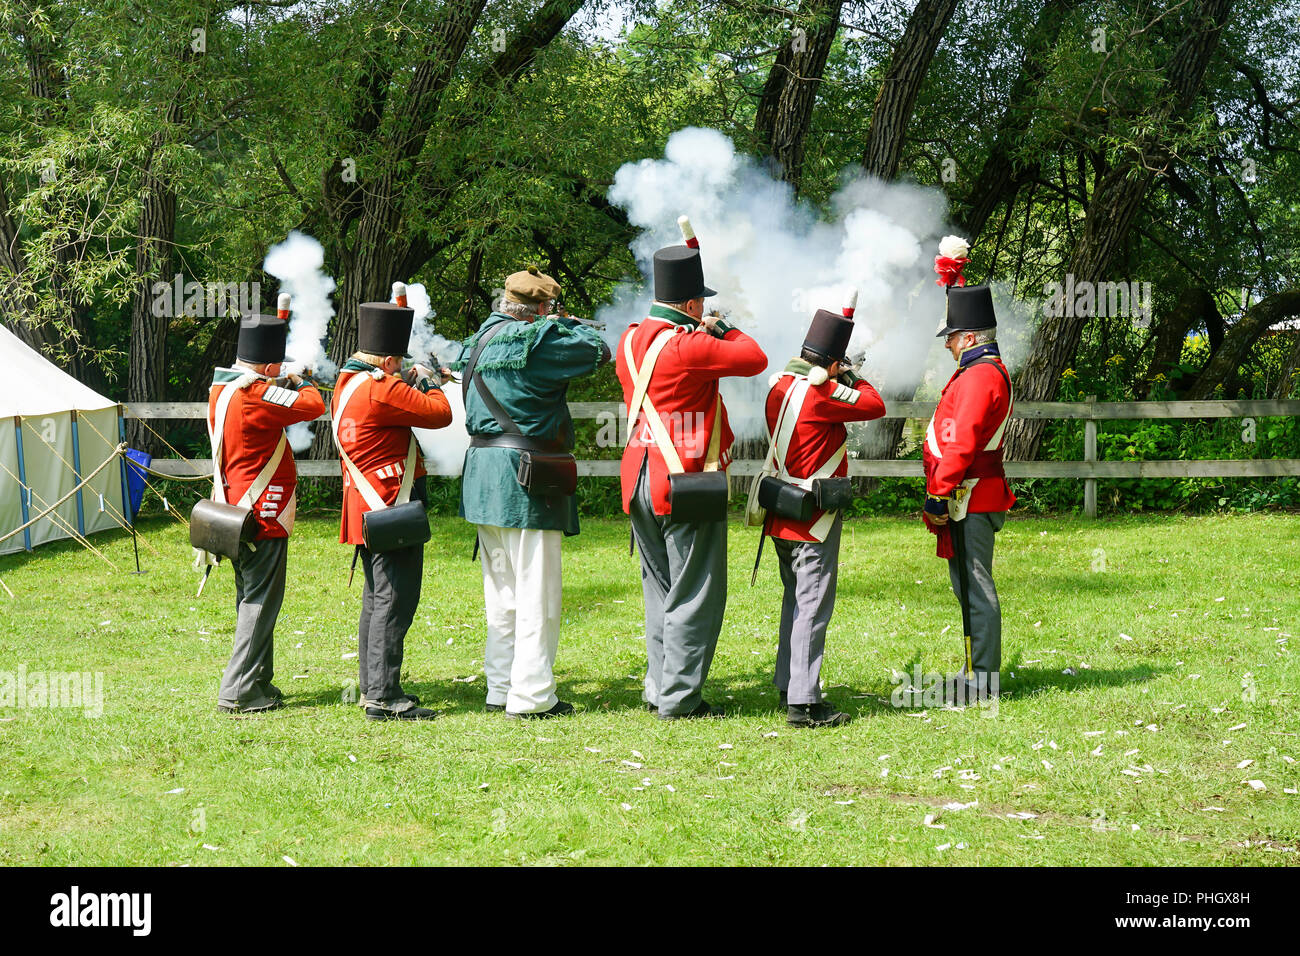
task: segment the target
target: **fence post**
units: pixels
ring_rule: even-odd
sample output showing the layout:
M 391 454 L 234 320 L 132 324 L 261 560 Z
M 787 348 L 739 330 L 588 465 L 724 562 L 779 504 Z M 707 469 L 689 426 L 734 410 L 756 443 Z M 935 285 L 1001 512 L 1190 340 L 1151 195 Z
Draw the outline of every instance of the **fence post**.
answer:
M 1095 463 L 1097 459 L 1097 423 L 1095 418 L 1089 417 L 1085 422 L 1084 451 L 1084 462 Z M 1095 519 L 1097 515 L 1097 483 L 1095 478 L 1088 476 L 1085 480 L 1085 492 L 1084 509 L 1086 518 Z M 1089 395 L 1086 399 L 1089 405 L 1089 415 L 1093 414 L 1092 403 L 1096 402 L 1097 395 Z

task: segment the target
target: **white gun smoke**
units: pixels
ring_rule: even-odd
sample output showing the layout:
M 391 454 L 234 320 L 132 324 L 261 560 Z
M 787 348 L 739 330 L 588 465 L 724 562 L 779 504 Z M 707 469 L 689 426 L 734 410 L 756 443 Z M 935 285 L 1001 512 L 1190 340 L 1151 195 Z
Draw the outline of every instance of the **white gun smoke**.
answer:
M 682 241 L 676 217 L 688 214 L 699 238 L 706 283 L 719 293 L 705 308 L 717 308 L 758 341 L 769 357 L 768 375 L 722 379 L 722 389 L 737 436 L 750 439 L 765 436 L 762 410 L 771 375 L 798 354 L 813 313 L 820 307 L 838 313 L 851 290 L 857 289 L 856 329 L 849 350 L 850 359 L 862 357 L 858 371 L 887 396 L 911 398 L 921 384 L 941 386 L 954 368 L 935 335 L 945 313 L 945 291 L 936 284 L 933 263 L 940 237 L 953 230 L 946 220 L 946 199 L 938 189 L 847 174 L 824 214 L 746 156 L 738 155 L 731 140 L 714 129 L 686 128 L 669 137 L 663 157 L 624 164 L 617 172 L 608 199 L 626 210 L 630 222 L 642 230 L 630 246 L 644 276 L 651 276 L 654 250 Z M 624 286 L 597 315 L 613 348 L 629 324 L 643 320 L 652 298 L 652 281 L 642 287 Z M 1012 306 L 1005 288 L 994 285 L 1004 356 L 1012 365 L 1022 350 L 1013 344 L 1023 337 L 1007 326 L 1026 324 L 1033 308 Z
M 328 357 L 324 344 L 330 319 L 335 313 L 329 297 L 336 287 L 335 281 L 323 271 L 324 247 L 310 235 L 292 230 L 284 241 L 271 247 L 263 264 L 264 271 L 280 280 L 280 293 L 290 293 L 292 300 L 286 355 L 291 361 L 285 364 L 284 372 L 300 374 L 309 369 L 315 378 L 328 382 L 336 378 L 339 369 Z M 313 442 L 314 432 L 308 423 L 298 423 L 285 430 L 291 447 L 296 454 L 305 451 Z
M 292 298 L 291 313 L 286 355 L 293 361 L 286 366 L 286 371 L 298 373 L 308 369 L 320 380 L 331 381 L 337 376 L 338 368 L 328 357 L 324 344 L 334 310 L 330 297 L 336 287 L 335 280 L 323 271 L 324 253 L 322 245 L 312 237 L 299 231 L 292 231 L 285 240 L 269 250 L 263 265 L 264 271 L 280 280 L 280 293 L 290 293 Z

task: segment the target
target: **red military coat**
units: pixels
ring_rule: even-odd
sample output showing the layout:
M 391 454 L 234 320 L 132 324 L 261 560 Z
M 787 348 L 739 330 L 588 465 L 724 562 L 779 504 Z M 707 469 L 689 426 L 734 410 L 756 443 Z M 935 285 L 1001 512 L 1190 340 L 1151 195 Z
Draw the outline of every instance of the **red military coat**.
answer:
M 434 388 L 424 393 L 396 376 L 382 374 L 376 379 L 368 368 L 358 368 L 359 363 L 349 362 L 340 374 L 334 389 L 331 412 L 337 424 L 338 442 L 362 474 L 387 504 L 395 503 L 402 481 L 413 428 L 438 428 L 447 426 L 452 420 L 450 405 L 440 389 Z M 368 509 L 347 468 L 341 464 L 344 487 L 340 543 L 363 544 L 361 517 Z M 357 374 L 369 376 L 372 381 L 362 385 L 349 397 L 346 409 L 336 407 L 348 381 Z M 414 478 L 425 475 L 423 455 L 417 450 Z
M 703 472 L 718 406 L 723 402 L 718 392 L 718 379 L 727 376 L 751 376 L 761 373 L 767 366 L 767 357 L 754 339 L 737 329 L 729 329 L 721 339 L 697 327 L 691 316 L 655 303 L 647 320 L 631 326 L 624 334 L 616 351 L 616 367 L 626 404 L 631 401 L 635 382 L 626 361 L 625 344 L 630 337 L 634 359 L 639 369 L 652 342 L 661 331 L 668 330 L 674 336 L 659 355 L 647 395 L 670 434 L 686 472 Z M 668 468 L 642 413 L 629 423 L 629 439 L 622 457 L 620 477 L 624 512 L 628 512 L 642 464 L 648 457 L 650 486 L 655 514 L 670 514 Z M 721 468 L 726 469 L 734 436 L 722 404 Z
M 223 486 L 226 502 L 234 505 L 240 500 L 272 457 L 288 425 L 315 420 L 325 412 L 322 395 L 314 385 L 306 384 L 297 389 L 277 385 L 266 379 L 257 379 L 245 388 L 235 387 L 226 410 L 221 451 Z M 286 448 L 267 488 L 251 505 L 258 527 L 256 539 L 287 538 L 293 527 L 296 511 L 296 468 L 292 449 Z M 210 432 L 214 427 L 217 402 L 224 388 L 230 383 L 240 380 L 246 373 L 239 369 L 216 369 L 210 392 L 207 420 Z
M 832 379 L 818 385 L 810 385 L 798 415 L 784 461 L 786 473 L 793 479 L 809 478 L 830 459 L 847 439 L 846 422 L 871 420 L 884 416 L 885 404 L 873 386 L 861 378 L 851 386 Z M 769 434 L 777 427 L 777 419 L 787 392 L 797 380 L 792 373 L 806 374 L 810 366 L 800 359 L 791 362 L 773 385 L 766 399 L 765 410 Z M 800 541 L 819 540 L 810 530 L 825 514 L 816 510 L 811 520 L 800 522 L 768 513 L 765 531 L 776 538 Z M 840 478 L 848 474 L 847 454 L 832 473 Z
M 947 497 L 966 480 L 973 480 L 968 513 L 1000 512 L 1010 509 L 1016 501 L 1001 470 L 1000 457 L 1005 422 L 1012 407 L 1012 398 L 1005 367 L 998 356 L 992 354 L 991 361 L 977 361 L 957 370 L 944 388 L 927 432 L 925 452 L 926 490 L 931 495 Z

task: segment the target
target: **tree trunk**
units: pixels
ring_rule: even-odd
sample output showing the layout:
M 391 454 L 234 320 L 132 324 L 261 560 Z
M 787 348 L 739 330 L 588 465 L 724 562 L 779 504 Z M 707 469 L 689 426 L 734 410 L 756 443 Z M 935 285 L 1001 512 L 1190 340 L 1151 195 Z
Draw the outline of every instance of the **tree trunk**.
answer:
M 887 180 L 895 179 L 900 164 L 907 131 L 917 97 L 933 57 L 957 4 L 957 0 L 919 0 L 910 16 L 899 44 L 895 48 L 874 107 L 862 164 L 868 174 Z M 868 424 L 863 434 L 863 452 L 866 458 L 896 458 L 906 421 L 902 419 L 882 419 Z M 886 401 L 912 399 L 916 390 L 895 390 L 881 392 Z
M 887 180 L 895 178 L 900 163 L 907 130 L 917 97 L 934 54 L 957 4 L 957 0 L 918 0 L 906 26 L 902 39 L 895 49 L 875 103 L 862 162 L 862 166 L 868 174 Z
M 1300 372 L 1300 330 L 1293 330 L 1289 333 L 1293 341 L 1291 350 L 1282 370 L 1274 396 L 1278 400 L 1287 400 L 1291 397 L 1295 389 L 1297 376 Z
M 777 175 L 798 191 L 802 173 L 805 145 L 828 55 L 838 31 L 843 0 L 802 0 L 794 21 L 796 25 L 789 40 L 782 47 L 771 69 L 756 113 L 755 133 L 760 143 L 775 161 Z
M 1185 396 L 1190 400 L 1210 399 L 1214 393 L 1245 360 L 1251 349 L 1267 330 L 1280 321 L 1300 315 L 1300 289 L 1291 289 L 1268 296 L 1253 306 L 1228 329 L 1222 344 L 1207 363 Z
M 1145 376 L 1145 390 L 1149 397 L 1157 388 L 1156 377 L 1162 375 L 1172 387 L 1179 388 L 1175 382 L 1185 340 L 1189 330 L 1201 322 L 1208 322 L 1207 317 L 1211 314 L 1217 315 L 1217 306 L 1210 292 L 1202 287 L 1192 287 L 1184 290 L 1174 308 L 1160 320 L 1154 332 L 1154 351 Z
M 1008 96 L 1007 104 L 995 133 L 994 140 L 978 175 L 960 202 L 955 217 L 962 227 L 969 242 L 973 245 L 992 213 L 1001 205 L 1013 201 L 1020 187 L 1031 174 L 1013 158 L 1017 143 L 1028 130 L 1031 116 L 1030 105 L 1050 67 L 1053 55 L 1064 21 L 1080 0 L 1049 0 L 1043 6 L 1026 42 L 1022 65 Z
M 0 182 L 0 241 L 5 246 L 0 252 L 0 271 L 11 276 L 0 288 L 0 306 L 15 315 L 14 330 L 25 343 L 66 368 L 71 375 L 100 390 L 106 381 L 90 350 L 86 306 L 79 303 L 68 273 L 77 257 L 77 250 L 85 245 L 84 237 L 69 225 L 63 241 L 54 251 L 56 266 L 50 273 L 34 277 L 26 276 L 27 263 L 19 245 L 18 229 L 11 217 L 4 186 Z M 19 4 L 19 16 L 6 18 L 6 27 L 20 37 L 27 65 L 28 91 L 35 102 L 34 113 L 38 126 L 55 125 L 67 108 L 67 74 L 61 63 L 61 48 L 48 42 L 44 31 L 27 29 L 36 13 L 28 4 Z M 39 282 L 49 286 L 45 296 L 33 291 Z
M 18 240 L 18 229 L 10 214 L 5 182 L 0 179 L 0 315 L 11 330 L 26 344 L 40 353 L 50 344 L 45 326 L 36 320 L 36 303 L 29 291 L 23 288 L 27 269 L 26 260 Z
M 1216 47 L 1233 0 L 1201 0 L 1165 70 L 1165 81 L 1171 95 L 1161 107 L 1152 111 L 1150 127 L 1153 132 L 1142 145 L 1137 161 L 1114 167 L 1103 176 L 1087 212 L 1083 233 L 1067 264 L 1066 275 L 1073 276 L 1076 288 L 1083 282 L 1099 284 L 1121 252 L 1142 201 L 1157 171 L 1163 169 L 1172 161 L 1160 132 L 1189 112 L 1201 88 L 1207 64 Z M 1023 402 L 1046 401 L 1054 398 L 1062 372 L 1074 359 L 1088 316 L 1064 315 L 1043 320 L 1036 330 L 1029 353 L 1017 380 L 1017 399 Z M 1036 456 L 1044 423 L 1043 419 L 1012 419 L 1006 433 L 1005 452 L 1008 459 L 1031 460 Z
M 135 260 L 137 286 L 132 305 L 127 402 L 154 402 L 164 400 L 167 389 L 166 339 L 169 321 L 167 315 L 155 315 L 153 288 L 154 282 L 172 275 L 176 209 L 176 197 L 167 175 L 162 171 L 164 132 L 154 134 L 144 171 Z M 141 420 L 127 419 L 127 439 L 131 446 L 157 456 L 163 456 L 165 447 Z

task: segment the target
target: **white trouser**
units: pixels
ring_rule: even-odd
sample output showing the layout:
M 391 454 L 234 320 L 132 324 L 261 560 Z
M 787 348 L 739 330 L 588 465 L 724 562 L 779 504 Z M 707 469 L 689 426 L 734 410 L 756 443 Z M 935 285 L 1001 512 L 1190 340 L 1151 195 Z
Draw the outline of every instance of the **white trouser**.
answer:
M 505 705 L 507 713 L 531 713 L 549 710 L 557 703 L 553 666 L 558 646 L 561 615 L 561 531 L 478 526 L 487 622 L 487 636 L 484 665 L 488 704 Z

